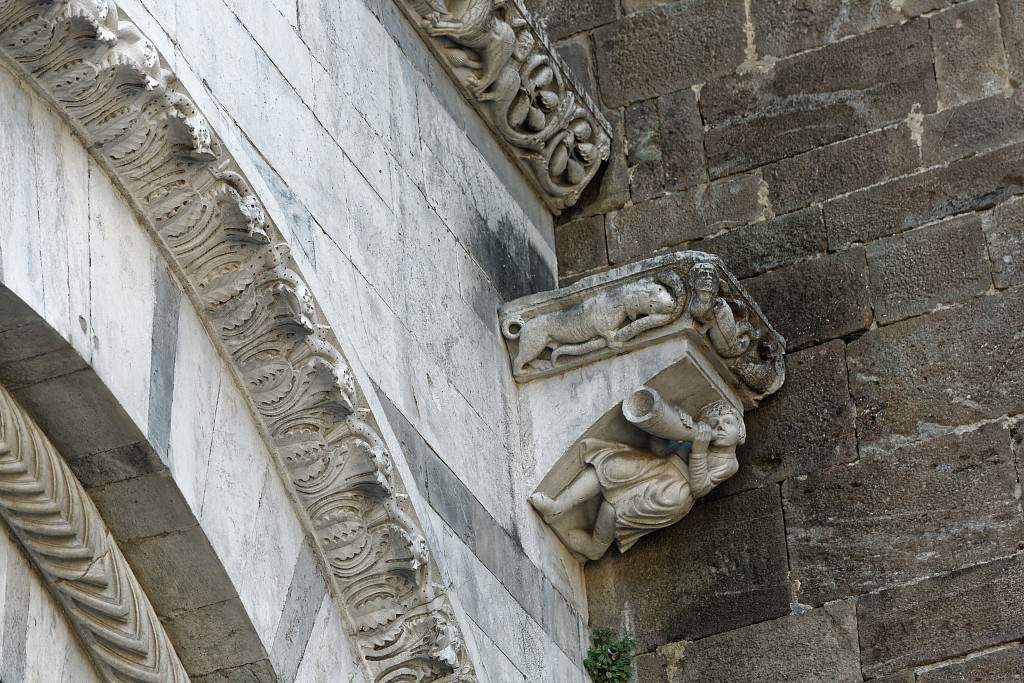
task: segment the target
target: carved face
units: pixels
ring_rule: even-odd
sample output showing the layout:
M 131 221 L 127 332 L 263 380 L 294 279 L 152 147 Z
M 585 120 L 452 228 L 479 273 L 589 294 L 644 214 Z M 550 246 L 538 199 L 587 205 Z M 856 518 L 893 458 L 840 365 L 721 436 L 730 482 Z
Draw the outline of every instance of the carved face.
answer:
M 738 445 L 740 443 L 745 431 L 742 423 L 742 419 L 732 412 L 727 412 L 710 418 L 708 423 L 712 431 L 712 443 L 720 447 L 729 447 Z
M 648 314 L 669 314 L 675 309 L 676 303 L 674 297 L 664 286 L 652 281 L 643 282 L 641 300 L 641 313 Z
M 698 263 L 693 266 L 690 272 L 690 281 L 692 286 L 696 291 L 705 292 L 717 293 L 719 286 L 719 279 L 714 265 L 707 263 Z

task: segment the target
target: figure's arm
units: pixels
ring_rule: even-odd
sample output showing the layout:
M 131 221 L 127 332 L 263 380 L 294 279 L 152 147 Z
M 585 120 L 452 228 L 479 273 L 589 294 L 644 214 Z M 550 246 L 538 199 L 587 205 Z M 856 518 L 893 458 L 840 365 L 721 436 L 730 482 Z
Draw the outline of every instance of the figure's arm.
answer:
M 711 438 L 711 428 L 703 422 L 698 422 L 694 427 L 696 433 L 693 441 L 693 445 L 688 462 L 689 482 L 691 493 L 696 499 L 705 495 L 715 486 L 710 475 L 707 462 L 708 449 Z

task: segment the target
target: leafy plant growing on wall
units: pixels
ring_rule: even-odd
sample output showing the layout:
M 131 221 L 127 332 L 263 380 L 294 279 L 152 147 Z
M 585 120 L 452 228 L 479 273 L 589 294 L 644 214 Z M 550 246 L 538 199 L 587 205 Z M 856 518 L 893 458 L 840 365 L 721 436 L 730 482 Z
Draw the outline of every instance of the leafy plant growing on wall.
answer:
M 595 683 L 619 683 L 629 681 L 631 673 L 632 653 L 636 643 L 624 635 L 618 638 L 610 629 L 595 629 L 593 636 L 593 640 L 584 663 L 587 672 Z

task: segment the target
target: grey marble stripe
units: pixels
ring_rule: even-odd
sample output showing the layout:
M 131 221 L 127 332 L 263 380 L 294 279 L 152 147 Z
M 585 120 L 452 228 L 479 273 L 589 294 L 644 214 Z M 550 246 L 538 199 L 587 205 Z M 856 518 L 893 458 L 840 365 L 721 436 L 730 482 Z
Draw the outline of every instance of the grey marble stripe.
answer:
M 169 445 L 174 380 L 178 334 L 178 327 L 181 293 L 165 268 L 158 264 L 154 266 L 155 298 L 152 337 L 152 357 L 150 375 L 148 441 L 160 455 L 165 456 Z

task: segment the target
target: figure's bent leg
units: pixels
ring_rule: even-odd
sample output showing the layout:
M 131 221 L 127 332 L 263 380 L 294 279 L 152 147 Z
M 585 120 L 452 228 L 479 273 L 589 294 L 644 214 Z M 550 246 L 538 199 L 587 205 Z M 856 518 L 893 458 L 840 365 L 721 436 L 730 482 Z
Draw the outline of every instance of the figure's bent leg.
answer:
M 593 532 L 593 539 L 596 544 L 603 546 L 602 555 L 615 539 L 615 517 L 616 515 L 614 507 L 607 501 L 603 501 L 598 513 Z
M 591 467 L 587 467 L 581 474 L 577 476 L 563 492 L 553 499 L 542 493 L 537 493 L 530 497 L 530 502 L 541 514 L 549 524 L 553 522 L 564 513 L 601 494 L 600 483 L 596 471 Z

